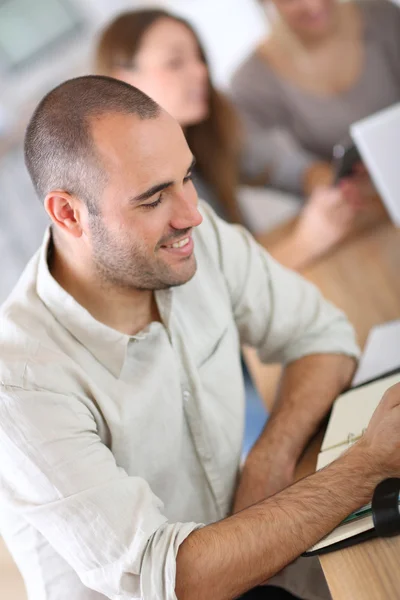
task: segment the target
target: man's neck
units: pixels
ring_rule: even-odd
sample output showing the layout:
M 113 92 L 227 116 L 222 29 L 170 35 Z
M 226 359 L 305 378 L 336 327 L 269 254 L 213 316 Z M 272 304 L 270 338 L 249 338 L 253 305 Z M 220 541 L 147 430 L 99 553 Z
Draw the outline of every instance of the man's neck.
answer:
M 49 269 L 53 277 L 65 291 L 69 294 L 98 321 L 126 335 L 134 335 L 142 330 L 152 322 L 161 320 L 156 302 L 154 293 L 149 290 L 137 290 L 117 287 L 102 281 L 96 273 L 90 271 L 83 262 L 77 260 L 53 241 L 53 247 L 49 263 Z

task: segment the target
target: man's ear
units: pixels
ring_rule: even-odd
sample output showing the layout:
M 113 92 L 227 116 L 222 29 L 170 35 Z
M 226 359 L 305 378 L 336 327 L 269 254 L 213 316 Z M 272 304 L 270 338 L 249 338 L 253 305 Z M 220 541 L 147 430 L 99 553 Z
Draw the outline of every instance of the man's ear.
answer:
M 78 238 L 82 236 L 83 232 L 83 225 L 82 202 L 74 196 L 64 191 L 57 190 L 48 193 L 44 201 L 44 206 L 48 214 L 55 225 L 66 233 Z

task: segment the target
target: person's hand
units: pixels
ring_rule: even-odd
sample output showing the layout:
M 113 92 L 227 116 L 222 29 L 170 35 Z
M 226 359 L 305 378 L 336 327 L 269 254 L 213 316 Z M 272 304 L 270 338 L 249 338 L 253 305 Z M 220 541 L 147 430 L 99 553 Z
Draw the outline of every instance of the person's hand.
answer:
M 387 390 L 372 417 L 368 427 L 365 433 L 357 445 L 366 452 L 372 467 L 376 469 L 378 473 L 382 474 L 383 478 L 400 476 L 400 382 Z
M 333 185 L 334 177 L 334 171 L 331 163 L 322 161 L 316 161 L 305 171 L 303 182 L 303 192 L 308 198 L 313 192 L 321 187 L 329 187 Z
M 300 215 L 295 234 L 301 245 L 308 248 L 314 259 L 315 258 L 325 253 L 345 238 L 351 231 L 361 207 L 356 203 L 348 202 L 339 188 L 330 188 L 319 188 L 312 195 L 306 204 Z
M 376 190 L 367 170 L 361 162 L 354 166 L 352 175 L 348 177 L 344 178 L 339 181 L 338 186 L 345 200 L 357 208 L 362 208 L 365 210 L 373 204 L 377 196 Z
M 294 482 L 294 476 L 295 464 L 277 460 L 274 460 L 274 455 L 270 456 L 268 461 L 263 457 L 250 454 L 244 465 L 236 492 L 232 512 L 235 513 L 263 500 L 277 493 L 290 485 Z
M 357 224 L 361 229 L 367 226 L 374 225 L 387 216 L 386 210 L 381 200 L 367 171 L 363 165 L 360 163 L 354 167 L 354 171 L 351 176 L 340 181 L 338 186 L 346 201 L 352 205 L 355 209 L 359 209 L 360 214 L 357 220 Z

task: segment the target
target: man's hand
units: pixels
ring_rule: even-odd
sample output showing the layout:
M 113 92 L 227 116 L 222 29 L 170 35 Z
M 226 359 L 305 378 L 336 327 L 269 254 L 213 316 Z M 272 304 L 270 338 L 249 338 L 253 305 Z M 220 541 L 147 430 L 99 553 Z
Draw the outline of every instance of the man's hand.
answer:
M 375 465 L 377 471 L 382 475 L 382 479 L 389 477 L 400 477 L 400 383 L 393 386 L 387 390 L 373 415 L 366 432 L 358 444 L 360 450 L 364 451 L 367 459 L 371 465 Z
M 327 467 L 287 488 L 275 496 L 250 507 L 228 518 L 195 531 L 186 538 L 179 548 L 177 563 L 177 597 L 183 600 L 210 598 L 220 600 L 239 596 L 249 589 L 266 581 L 341 523 L 351 512 L 370 501 L 376 486 L 387 477 L 400 476 L 400 383 L 386 392 L 374 414 L 365 435 L 347 452 Z M 243 498 L 246 494 L 244 484 L 246 475 L 246 466 L 243 481 L 239 487 L 243 486 Z M 249 470 L 254 456 L 249 455 Z
M 268 455 L 268 451 L 264 448 L 264 452 L 258 451 L 257 445 L 249 454 L 243 468 L 236 492 L 232 513 L 235 513 L 279 492 L 294 482 L 295 462 L 279 458 L 272 453 Z
M 266 581 L 335 528 L 353 511 L 370 501 L 375 487 L 386 477 L 400 476 L 400 383 L 387 391 L 372 418 L 365 435 L 346 453 L 327 467 L 287 488 L 279 494 L 228 518 L 194 531 L 183 542 L 178 551 L 176 588 L 177 596 L 181 600 L 211 598 L 220 600 L 239 596 L 249 589 Z

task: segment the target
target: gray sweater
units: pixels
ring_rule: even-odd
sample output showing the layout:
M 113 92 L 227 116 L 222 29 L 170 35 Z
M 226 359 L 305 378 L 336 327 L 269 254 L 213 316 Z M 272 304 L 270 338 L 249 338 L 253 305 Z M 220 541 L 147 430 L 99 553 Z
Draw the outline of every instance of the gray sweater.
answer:
M 364 67 L 360 76 L 350 89 L 330 97 L 317 96 L 280 77 L 264 60 L 254 53 L 243 63 L 233 77 L 231 89 L 232 97 L 242 116 L 247 130 L 249 151 L 246 170 L 256 172 L 268 163 L 273 185 L 291 191 L 301 191 L 301 183 L 305 169 L 317 159 L 331 160 L 334 145 L 347 137 L 352 123 L 392 104 L 400 101 L 400 8 L 388 0 L 370 0 L 358 3 L 364 14 L 365 26 L 365 52 Z

